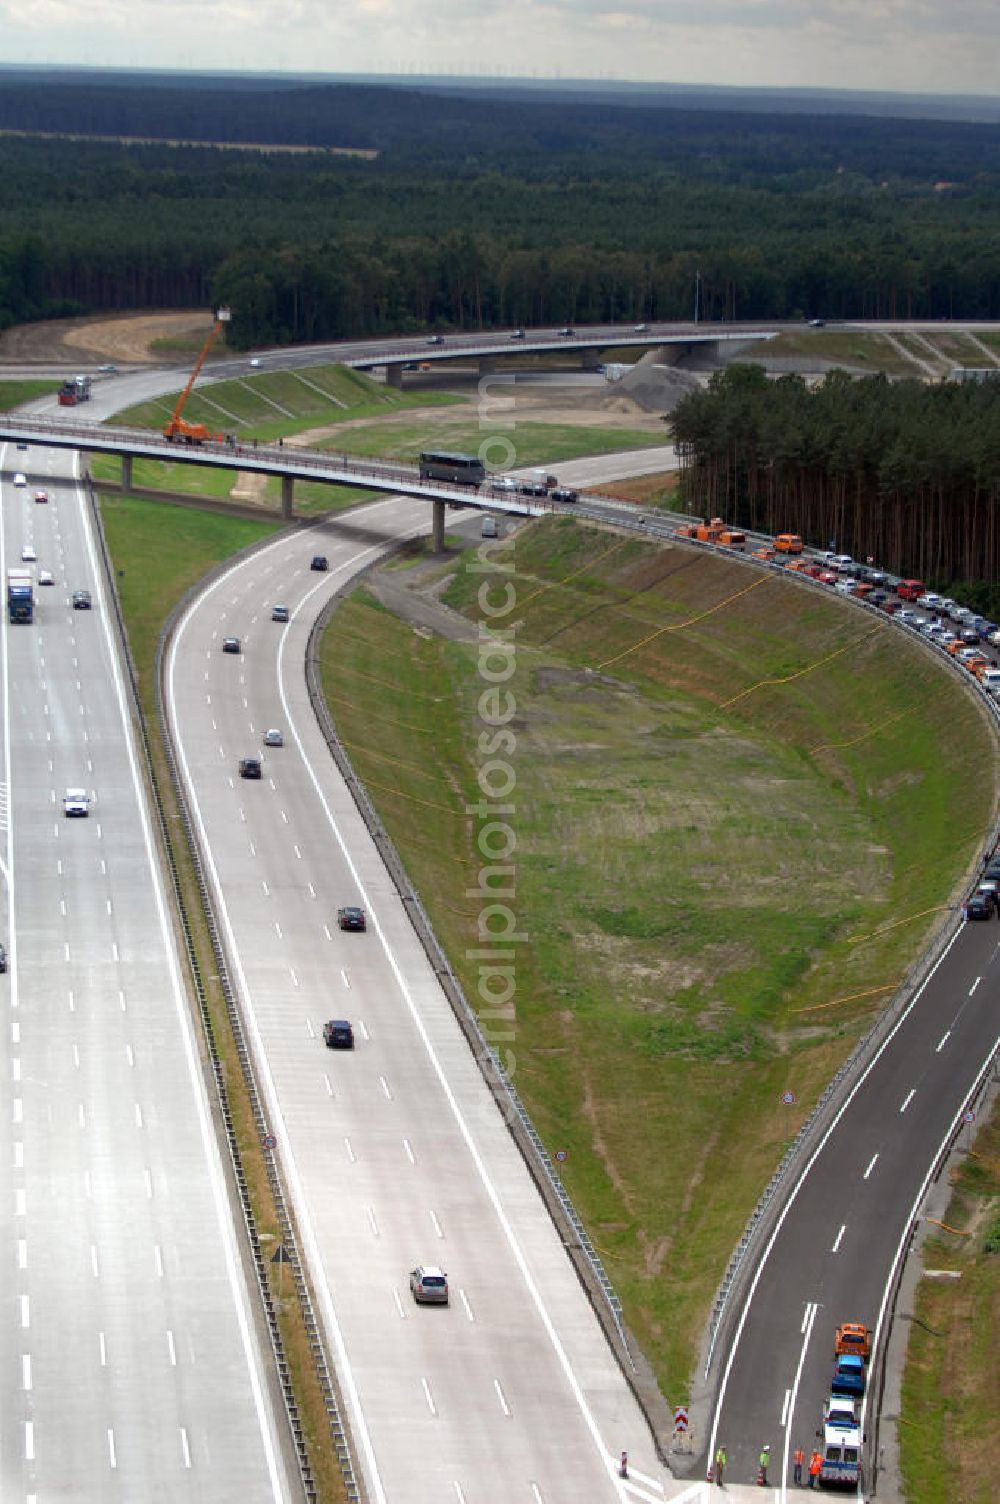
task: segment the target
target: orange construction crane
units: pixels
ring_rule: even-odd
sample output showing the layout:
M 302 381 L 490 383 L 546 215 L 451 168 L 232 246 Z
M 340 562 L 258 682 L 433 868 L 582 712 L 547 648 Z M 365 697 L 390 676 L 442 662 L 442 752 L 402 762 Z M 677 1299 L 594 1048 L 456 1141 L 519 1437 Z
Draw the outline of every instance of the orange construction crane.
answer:
M 202 349 L 192 373 L 176 404 L 171 417 L 163 431 L 166 438 L 172 440 L 179 438 L 190 444 L 202 443 L 211 436 L 203 423 L 187 423 L 180 415 L 211 347 L 224 325 L 230 321 L 231 313 L 229 307 L 220 307 L 217 311 L 213 327 Z

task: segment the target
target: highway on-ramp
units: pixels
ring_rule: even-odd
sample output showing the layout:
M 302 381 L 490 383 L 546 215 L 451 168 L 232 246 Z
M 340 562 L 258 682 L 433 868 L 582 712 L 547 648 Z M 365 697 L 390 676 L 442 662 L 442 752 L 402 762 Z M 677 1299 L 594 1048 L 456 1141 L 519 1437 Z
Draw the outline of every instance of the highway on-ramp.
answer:
M 267 1364 L 260 1351 L 152 836 L 130 716 L 81 488 L 69 472 L 70 458 L 48 451 L 0 452 L 3 569 L 19 564 L 27 543 L 55 583 L 36 587 L 36 621 L 2 627 L 3 732 L 0 817 L 10 970 L 0 980 L 6 1015 L 2 1032 L 3 1110 L 0 1114 L 0 1269 L 0 1499 L 19 1500 L 278 1502 L 296 1497 L 283 1461 L 283 1432 L 274 1418 Z M 68 785 L 86 788 L 91 802 L 87 818 L 65 818 L 62 797 Z M 69 597 L 75 588 L 91 590 L 94 609 L 74 612 Z M 9 476 L 16 464 L 30 484 L 15 489 Z
M 468 1504 L 552 1504 L 662 1498 L 666 1472 L 656 1463 L 648 1430 L 410 921 L 321 734 L 305 688 L 303 664 L 309 628 L 328 596 L 402 536 L 427 530 L 426 508 L 410 499 L 381 501 L 313 529 L 284 536 L 228 570 L 198 597 L 180 622 L 166 662 L 167 710 L 254 1052 L 329 1343 L 336 1360 L 370 1497 L 400 1504 L 445 1500 Z M 452 1291 L 448 1308 L 416 1307 L 409 1292 L 408 1272 L 425 1262 L 445 1268 Z M 354 1051 L 327 1050 L 321 1028 L 329 1018 L 346 1018 L 355 1028 Z M 342 904 L 361 904 L 368 913 L 367 933 L 342 933 L 334 915 Z M 240 779 L 238 760 L 262 755 L 263 779 Z M 261 738 L 268 727 L 282 730 L 285 746 L 265 750 Z M 621 1448 L 630 1453 L 631 1479 L 617 1476 Z M 316 552 L 329 556 L 329 574 L 309 570 Z M 289 625 L 271 621 L 273 604 L 289 606 Z M 239 637 L 240 654 L 222 652 L 222 638 Z

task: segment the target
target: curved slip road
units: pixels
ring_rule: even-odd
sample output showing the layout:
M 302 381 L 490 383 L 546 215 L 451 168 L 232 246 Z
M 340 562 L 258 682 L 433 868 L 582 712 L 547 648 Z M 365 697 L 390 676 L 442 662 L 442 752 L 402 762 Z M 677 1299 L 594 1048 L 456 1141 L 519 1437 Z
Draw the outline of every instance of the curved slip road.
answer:
M 302 667 L 309 626 L 330 594 L 402 535 L 426 531 L 426 508 L 401 498 L 375 503 L 314 530 L 286 535 L 232 569 L 201 595 L 179 624 L 166 664 L 167 706 L 251 1034 L 252 1044 L 330 1344 L 336 1357 L 371 1498 L 403 1504 L 437 1500 L 533 1504 L 663 1497 L 663 1478 L 641 1416 L 350 795 L 337 772 L 308 703 Z M 449 1309 L 416 1308 L 409 1295 L 407 1273 L 417 1262 L 443 1265 L 453 1290 Z M 259 752 L 268 726 L 283 729 L 285 747 L 264 752 L 264 777 L 259 783 L 238 778 L 238 758 Z M 354 1053 L 325 1050 L 320 1030 L 329 1017 L 349 1017 L 357 1035 Z M 369 912 L 367 934 L 342 934 L 334 923 L 337 906 L 354 901 Z M 629 1449 L 633 1476 L 625 1483 L 616 1476 L 620 1448 Z M 308 560 L 320 550 L 330 558 L 329 574 L 311 573 Z M 269 620 L 274 602 L 292 608 L 288 627 Z M 224 635 L 242 638 L 241 656 L 221 653 Z
M 1 458 L 3 568 L 14 566 L 29 539 L 56 584 L 36 589 L 36 622 L 2 626 L 3 765 L 0 813 L 10 972 L 0 979 L 7 1014 L 0 1047 L 6 1090 L 0 1120 L 0 1268 L 0 1498 L 21 1499 L 264 1501 L 291 1500 L 265 1365 L 259 1352 L 160 875 L 154 856 L 132 733 L 83 499 L 64 455 L 9 450 Z M 96 793 L 88 819 L 65 819 L 61 794 L 71 784 Z M 90 588 L 95 610 L 72 611 L 72 589 Z M 29 487 L 15 490 L 9 479 L 14 466 L 28 473 Z M 47 505 L 31 500 L 36 486 L 49 490 Z
M 921 1207 L 931 1168 L 963 1113 L 972 1084 L 997 1047 L 996 997 L 1000 981 L 1000 924 L 981 922 L 961 927 L 849 1098 L 795 1188 L 759 1266 L 729 1352 L 719 1356 L 724 1383 L 712 1435 L 727 1446 L 732 1482 L 754 1483 L 760 1446 L 769 1442 L 774 1462 L 768 1478 L 782 1496 L 791 1482 L 791 1453 L 798 1444 L 809 1454 L 830 1389 L 835 1327 L 843 1321 L 864 1320 L 884 1342 L 884 1291 Z

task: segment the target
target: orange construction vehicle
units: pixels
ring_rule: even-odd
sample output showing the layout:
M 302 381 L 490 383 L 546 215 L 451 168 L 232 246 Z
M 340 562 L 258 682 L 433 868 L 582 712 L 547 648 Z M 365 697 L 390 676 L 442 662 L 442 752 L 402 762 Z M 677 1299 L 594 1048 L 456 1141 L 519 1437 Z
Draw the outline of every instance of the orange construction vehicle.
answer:
M 213 327 L 203 347 L 190 377 L 176 404 L 171 417 L 163 431 L 166 438 L 170 440 L 180 439 L 189 444 L 197 444 L 205 441 L 211 436 L 203 423 L 187 423 L 181 415 L 184 407 L 211 347 L 223 327 L 231 318 L 230 308 L 221 306 L 217 311 Z
M 846 1322 L 836 1328 L 835 1345 L 835 1352 L 837 1356 L 848 1354 L 856 1356 L 867 1362 L 870 1356 L 872 1335 L 871 1330 L 858 1323 Z

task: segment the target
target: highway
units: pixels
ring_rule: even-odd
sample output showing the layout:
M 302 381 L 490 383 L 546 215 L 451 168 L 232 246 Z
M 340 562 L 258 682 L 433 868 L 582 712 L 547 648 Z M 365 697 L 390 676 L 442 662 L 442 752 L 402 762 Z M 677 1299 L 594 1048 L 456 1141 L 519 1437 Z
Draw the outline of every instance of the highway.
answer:
M 24 491 L 10 485 L 15 453 L 0 451 L 3 567 L 15 565 L 29 540 L 56 583 L 36 589 L 36 621 L 3 627 L 2 871 L 10 968 L 0 981 L 8 1018 L 1 1035 L 6 1108 L 0 1116 L 0 1266 L 5 1270 L 0 1329 L 0 1498 L 25 1499 L 261 1501 L 293 1499 L 265 1360 L 260 1353 L 162 882 L 153 848 L 133 734 L 83 500 L 66 456 L 40 451 L 15 456 L 33 484 Z M 94 798 L 88 818 L 65 819 L 61 796 L 69 785 L 85 786 Z M 68 601 L 74 587 L 92 591 L 95 610 L 73 612 Z M 36 484 L 49 490 L 48 505 L 31 500 Z
M 619 1450 L 627 1447 L 647 1498 L 661 1499 L 668 1476 L 655 1460 L 648 1430 L 380 858 L 317 728 L 301 668 L 310 624 L 331 592 L 402 536 L 426 530 L 426 508 L 403 499 L 377 503 L 306 533 L 284 536 L 229 571 L 198 598 L 179 625 L 165 668 L 168 712 L 218 905 L 320 1308 L 348 1400 L 357 1449 L 372 1499 L 404 1504 L 456 1498 L 471 1504 L 565 1504 L 641 1497 L 616 1476 Z M 453 1296 L 447 1309 L 417 1308 L 409 1295 L 408 1272 L 419 1263 L 442 1265 Z M 260 753 L 263 730 L 281 728 L 286 745 L 265 752 L 261 782 L 239 779 L 238 758 Z M 326 1050 L 321 1025 L 330 1016 L 350 1019 L 357 1039 L 354 1052 Z M 359 902 L 369 914 L 367 934 L 342 933 L 335 924 L 337 907 Z M 331 560 L 328 575 L 311 573 L 309 559 L 320 548 Z M 290 606 L 288 626 L 269 620 L 274 603 Z M 241 638 L 240 656 L 220 651 L 224 634 Z
M 774 1461 L 768 1482 L 791 1481 L 790 1453 L 800 1444 L 808 1454 L 831 1389 L 834 1329 L 843 1321 L 865 1321 L 884 1342 L 887 1332 L 879 1330 L 885 1286 L 923 1199 L 927 1174 L 966 1107 L 970 1086 L 997 1047 L 996 999 L 1000 973 L 1000 926 L 993 921 L 962 925 L 841 1111 L 785 1205 L 772 1241 L 766 1247 L 723 1369 L 723 1385 L 712 1434 L 728 1448 L 728 1473 L 734 1482 L 753 1483 L 761 1445 L 770 1444 Z

